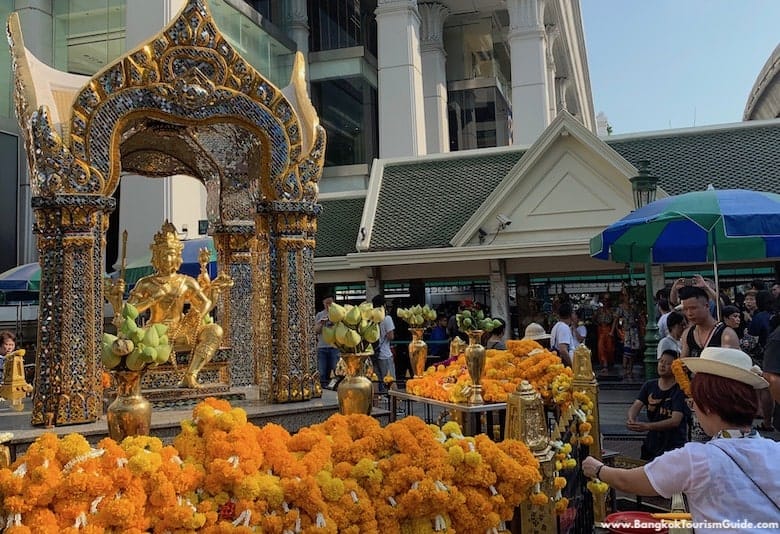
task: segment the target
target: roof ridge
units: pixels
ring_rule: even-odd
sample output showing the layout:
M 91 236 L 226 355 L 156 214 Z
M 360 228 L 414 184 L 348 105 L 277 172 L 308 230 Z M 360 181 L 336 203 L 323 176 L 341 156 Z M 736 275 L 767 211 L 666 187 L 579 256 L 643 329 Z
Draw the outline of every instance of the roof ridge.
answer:
M 651 138 L 657 138 L 676 137 L 688 135 L 699 135 L 707 133 L 716 133 L 724 131 L 769 127 L 775 126 L 780 127 L 780 119 L 767 119 L 763 120 L 757 120 L 701 126 L 679 128 L 622 134 L 603 137 L 599 138 L 608 144 L 614 141 L 630 141 Z

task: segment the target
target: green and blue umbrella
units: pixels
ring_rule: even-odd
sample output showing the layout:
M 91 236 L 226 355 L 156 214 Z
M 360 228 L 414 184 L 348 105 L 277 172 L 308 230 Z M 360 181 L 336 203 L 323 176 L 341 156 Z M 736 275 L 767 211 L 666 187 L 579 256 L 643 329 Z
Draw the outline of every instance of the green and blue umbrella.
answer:
M 0 292 L 36 292 L 40 290 L 41 270 L 38 261 L 14 267 L 0 274 Z M 210 253 L 210 262 L 208 266 L 209 277 L 215 278 L 217 270 L 217 253 L 211 237 L 200 238 L 182 241 L 183 245 L 182 258 L 183 262 L 179 272 L 196 277 L 200 272 L 200 266 L 198 262 L 198 256 L 201 248 L 208 248 Z M 151 264 L 151 251 L 142 257 L 127 261 L 125 279 L 128 286 L 133 285 L 138 279 L 153 272 Z M 115 277 L 119 273 L 113 273 L 109 276 Z
M 40 285 L 41 270 L 38 262 L 34 262 L 14 267 L 0 274 L 0 291 L 7 292 L 12 292 L 39 291 Z
M 201 248 L 208 248 L 210 255 L 210 262 L 208 266 L 208 273 L 211 278 L 216 277 L 217 267 L 217 253 L 211 236 L 187 240 L 183 240 L 182 260 L 183 262 L 179 272 L 195 277 L 200 273 L 200 266 L 198 262 L 199 252 Z M 125 281 L 128 286 L 132 286 L 141 278 L 154 272 L 151 262 L 151 250 L 143 256 L 132 259 L 128 259 L 125 274 Z M 119 273 L 112 273 L 113 277 Z
M 625 216 L 591 239 L 590 252 L 592 257 L 620 262 L 681 263 L 706 263 L 720 261 L 753 260 L 780 257 L 780 194 L 739 189 L 725 190 L 709 189 L 660 199 Z
M 620 262 L 681 263 L 713 263 L 716 287 L 718 286 L 717 261 L 733 261 L 756 260 L 780 257 L 780 194 L 740 189 L 721 190 L 709 189 L 660 199 L 632 212 L 609 226 L 590 240 L 590 254 L 595 258 Z

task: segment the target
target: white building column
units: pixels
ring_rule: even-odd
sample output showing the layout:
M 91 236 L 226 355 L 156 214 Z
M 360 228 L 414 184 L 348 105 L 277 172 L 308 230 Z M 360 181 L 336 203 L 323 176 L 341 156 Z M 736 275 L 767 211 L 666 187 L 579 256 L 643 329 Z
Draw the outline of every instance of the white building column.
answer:
M 509 315 L 508 288 L 506 272 L 505 260 L 501 259 L 492 259 L 490 262 L 490 274 L 489 278 L 490 284 L 490 317 L 503 319 L 507 324 L 505 337 L 512 333 Z
M 25 46 L 39 59 L 48 65 L 52 65 L 54 60 L 53 51 L 53 11 L 52 0 L 15 0 L 14 9 L 18 14 L 22 31 L 25 37 Z M 5 28 L 5 20 L 2 24 Z
M 367 267 L 362 269 L 365 275 L 365 283 L 366 291 L 365 300 L 371 302 L 376 295 L 382 294 L 382 290 L 381 267 Z
M 554 120 L 561 108 L 558 105 L 558 99 L 556 96 L 556 83 L 555 83 L 557 72 L 554 54 L 554 43 L 560 35 L 560 29 L 555 25 L 547 25 L 546 30 L 547 41 L 546 48 L 547 84 L 549 110 L 547 119 L 550 123 Z
M 384 158 L 425 155 L 426 151 L 423 92 L 419 35 L 420 29 L 420 19 L 416 0 L 379 0 L 376 12 L 378 41 L 379 157 Z
M 450 11 L 447 7 L 438 2 L 425 2 L 418 4 L 421 20 L 420 35 L 425 117 L 426 145 L 428 153 L 442 153 L 449 152 L 449 135 L 447 101 L 446 58 L 443 42 L 443 28 L 444 22 Z
M 508 0 L 507 5 L 510 18 L 510 28 L 508 39 L 510 45 L 512 88 L 513 144 L 520 145 L 531 145 L 549 124 L 549 92 L 548 87 L 546 33 L 543 22 L 544 0 Z
M 287 15 L 289 31 L 290 36 L 297 46 L 297 50 L 303 54 L 308 66 L 309 39 L 310 29 L 308 22 L 308 13 L 306 0 L 291 0 Z M 308 79 L 309 70 L 307 67 L 306 74 Z
M 566 100 L 566 96 L 570 83 L 567 76 L 561 76 L 555 78 L 555 84 L 557 96 L 557 107 L 558 111 L 567 110 L 568 108 Z

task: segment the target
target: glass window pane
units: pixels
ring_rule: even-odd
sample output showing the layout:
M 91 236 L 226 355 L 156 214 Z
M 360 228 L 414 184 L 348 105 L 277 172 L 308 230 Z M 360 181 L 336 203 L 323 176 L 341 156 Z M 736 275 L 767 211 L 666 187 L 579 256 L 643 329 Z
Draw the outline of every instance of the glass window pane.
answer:
M 53 3 L 54 27 L 54 68 L 76 74 L 92 75 L 125 51 L 126 9 L 126 0 L 59 0 Z
M 358 46 L 365 46 L 371 54 L 376 55 L 376 22 L 374 12 L 376 8 L 376 0 L 367 1 L 353 0 L 308 0 L 308 14 L 310 25 L 310 51 L 320 51 Z
M 361 164 L 369 164 L 377 155 L 378 140 L 376 124 L 377 120 L 377 96 L 376 89 L 364 79 L 357 77 L 311 82 L 312 101 L 320 116 L 321 123 L 327 131 L 326 166 Z
M 501 146 L 510 144 L 509 105 L 497 86 L 489 86 L 470 89 L 450 90 L 448 94 L 450 145 L 452 151 Z
M 222 0 L 213 0 L 210 4 L 214 18 L 220 30 L 237 52 L 265 77 L 279 87 L 285 87 L 289 82 L 292 69 L 293 51 L 278 41 L 242 13 Z

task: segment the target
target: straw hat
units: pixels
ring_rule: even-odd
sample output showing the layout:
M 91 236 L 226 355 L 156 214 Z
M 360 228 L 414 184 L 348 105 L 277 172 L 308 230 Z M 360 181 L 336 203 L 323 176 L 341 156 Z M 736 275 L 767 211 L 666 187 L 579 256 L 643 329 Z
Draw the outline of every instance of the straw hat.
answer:
M 546 333 L 544 328 L 540 324 L 533 322 L 528 325 L 525 330 L 524 339 L 539 340 L 545 339 L 549 339 L 552 335 Z
M 681 358 L 681 361 L 694 373 L 700 372 L 723 377 L 741 382 L 749 385 L 756 389 L 763 389 L 768 387 L 768 382 L 760 376 L 760 369 L 754 368 L 750 356 L 738 349 L 718 347 L 707 347 L 701 351 L 700 357 Z

